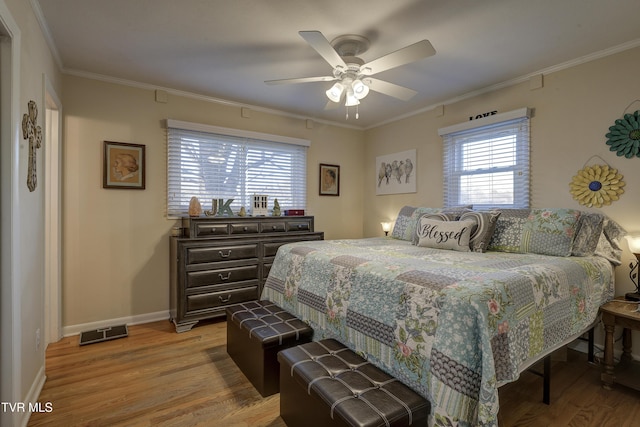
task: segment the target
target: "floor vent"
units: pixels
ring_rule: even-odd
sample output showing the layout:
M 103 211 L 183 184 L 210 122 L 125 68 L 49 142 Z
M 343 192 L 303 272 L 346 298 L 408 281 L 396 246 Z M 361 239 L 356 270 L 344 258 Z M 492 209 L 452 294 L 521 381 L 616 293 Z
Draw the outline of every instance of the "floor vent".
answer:
M 79 344 L 80 346 L 90 344 L 121 338 L 128 336 L 128 331 L 126 323 L 125 325 L 121 325 L 102 328 L 100 328 L 93 330 L 81 332 Z

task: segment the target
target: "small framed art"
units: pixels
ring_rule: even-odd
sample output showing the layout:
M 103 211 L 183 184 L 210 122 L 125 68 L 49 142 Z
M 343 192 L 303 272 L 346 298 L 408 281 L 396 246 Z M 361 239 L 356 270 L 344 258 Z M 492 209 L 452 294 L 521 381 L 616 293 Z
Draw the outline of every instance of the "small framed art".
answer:
M 340 182 L 340 165 L 320 164 L 319 177 L 319 195 L 330 196 L 339 196 Z
M 143 145 L 108 141 L 104 141 L 103 180 L 103 188 L 116 189 L 145 189 L 145 146 Z
M 376 195 L 396 194 L 405 193 L 416 193 L 416 149 L 413 149 L 388 155 L 380 156 L 376 158 L 376 169 L 377 173 L 376 180 Z

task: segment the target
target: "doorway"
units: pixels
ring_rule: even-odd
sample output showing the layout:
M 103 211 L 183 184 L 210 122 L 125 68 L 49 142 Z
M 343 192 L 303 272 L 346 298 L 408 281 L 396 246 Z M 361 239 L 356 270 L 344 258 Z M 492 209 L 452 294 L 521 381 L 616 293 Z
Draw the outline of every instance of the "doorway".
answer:
M 43 78 L 45 106 L 44 138 L 46 142 L 44 151 L 45 171 L 45 183 L 44 187 L 45 199 L 45 259 L 44 310 L 45 350 L 49 343 L 56 342 L 62 338 L 61 269 L 61 162 L 62 155 L 61 134 L 61 103 L 46 75 Z

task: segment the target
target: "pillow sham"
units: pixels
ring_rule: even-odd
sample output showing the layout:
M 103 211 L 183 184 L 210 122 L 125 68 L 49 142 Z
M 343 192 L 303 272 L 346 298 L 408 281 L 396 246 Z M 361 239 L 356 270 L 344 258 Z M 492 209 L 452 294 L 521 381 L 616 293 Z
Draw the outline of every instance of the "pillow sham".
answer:
M 416 210 L 416 207 L 408 206 L 403 206 L 400 210 L 396 219 L 394 225 L 391 235 L 392 238 L 400 239 L 404 239 L 405 232 L 411 220 L 413 212 Z
M 603 224 L 603 231 L 598 242 L 595 254 L 605 258 L 615 265 L 621 265 L 622 253 L 622 249 L 620 245 L 620 240 L 627 234 L 626 230 L 613 220 L 605 216 Z
M 530 209 L 523 208 L 521 209 L 498 209 L 501 213 L 496 222 L 495 229 L 487 250 L 518 253 L 521 252 L 520 245 L 522 233 L 522 228 L 530 213 Z
M 575 239 L 574 239 L 571 256 L 589 256 L 594 255 L 597 247 L 600 236 L 603 232 L 603 227 L 605 216 L 604 214 L 591 212 L 582 212 L 578 221 Z
M 526 253 L 533 253 L 556 256 L 570 256 L 578 222 L 581 212 L 574 209 L 532 209 L 530 214 L 522 228 L 522 236 L 521 240 L 520 251 Z
M 476 225 L 472 230 L 470 238 L 470 250 L 476 252 L 485 252 L 488 247 L 495 230 L 496 223 L 501 214 L 501 211 L 474 211 L 470 212 L 465 212 L 460 216 L 459 221 L 473 221 Z
M 445 221 L 423 217 L 419 221 L 417 227 L 418 242 L 418 246 L 423 247 L 452 250 L 466 252 L 470 252 L 469 242 L 472 229 L 475 225 L 475 221 Z

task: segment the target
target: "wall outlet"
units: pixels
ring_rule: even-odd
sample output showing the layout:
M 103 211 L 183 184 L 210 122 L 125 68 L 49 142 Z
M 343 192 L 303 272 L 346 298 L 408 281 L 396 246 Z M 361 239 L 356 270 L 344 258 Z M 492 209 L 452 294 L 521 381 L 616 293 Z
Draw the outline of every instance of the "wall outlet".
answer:
M 40 341 L 41 343 L 40 335 L 40 331 L 39 327 L 36 331 L 36 351 L 40 351 Z

